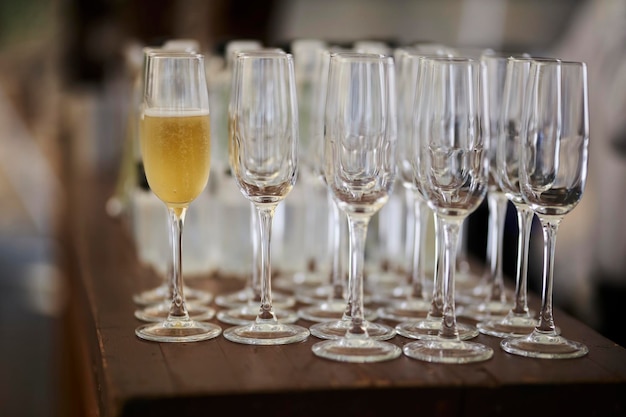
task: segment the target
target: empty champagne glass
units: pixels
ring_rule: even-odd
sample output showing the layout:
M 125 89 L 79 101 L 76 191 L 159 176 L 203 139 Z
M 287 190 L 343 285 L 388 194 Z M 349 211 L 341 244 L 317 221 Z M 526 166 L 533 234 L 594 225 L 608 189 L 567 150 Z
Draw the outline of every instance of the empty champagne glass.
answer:
M 464 219 L 481 204 L 486 194 L 489 168 L 487 136 L 483 134 L 483 113 L 479 62 L 466 58 L 421 58 L 429 61 L 421 80 L 418 94 L 423 95 L 420 106 L 416 108 L 416 127 L 420 132 L 414 141 L 411 162 L 422 194 L 435 214 L 442 243 L 445 284 L 443 288 L 444 299 L 442 324 L 437 338 L 432 340 L 418 340 L 404 345 L 403 352 L 409 357 L 429 362 L 450 363 L 467 363 L 487 360 L 493 356 L 493 350 L 489 347 L 478 343 L 461 340 L 457 329 L 455 309 L 455 257 L 458 246 L 459 232 Z
M 252 264 L 251 273 L 247 276 L 244 287 L 235 291 L 220 294 L 215 297 L 215 305 L 226 308 L 218 312 L 217 317 L 221 322 L 232 324 L 244 324 L 255 320 L 258 312 L 258 303 L 260 299 L 260 273 L 259 238 L 257 224 L 257 214 L 254 204 L 250 202 L 250 222 L 252 241 Z M 225 107 L 227 112 L 230 104 L 232 81 L 232 75 L 234 68 L 234 60 L 238 52 L 266 50 L 277 52 L 282 51 L 275 48 L 263 48 L 260 42 L 252 40 L 237 40 L 229 43 L 225 54 L 227 63 L 223 79 L 219 81 L 224 85 L 220 96 L 214 101 Z M 272 303 L 275 314 L 280 321 L 293 322 L 297 320 L 297 316 L 289 308 L 294 306 L 296 302 L 295 298 L 289 294 L 273 290 Z M 227 101 L 225 106 L 221 101 Z
M 507 58 L 505 82 L 503 92 L 501 122 L 502 128 L 496 144 L 497 152 L 497 168 L 496 173 L 502 189 L 507 197 L 514 205 L 517 213 L 519 234 L 518 241 L 516 284 L 513 306 L 505 317 L 493 318 L 480 322 L 477 326 L 482 333 L 498 337 L 518 336 L 530 333 L 537 324 L 537 320 L 532 316 L 527 304 L 527 287 L 528 253 L 532 221 L 534 213 L 524 200 L 520 188 L 519 175 L 521 143 L 524 139 L 521 137 L 522 117 L 526 96 L 526 89 L 531 59 L 522 57 L 518 58 L 511 57 Z
M 387 297 L 387 305 L 379 309 L 379 315 L 384 318 L 390 320 L 402 321 L 426 316 L 431 304 L 426 295 L 425 260 L 425 252 L 424 247 L 429 209 L 415 182 L 411 165 L 409 159 L 409 142 L 412 138 L 414 99 L 419 73 L 419 60 L 421 56 L 427 56 L 415 51 L 404 49 L 396 50 L 395 59 L 397 77 L 398 121 L 398 154 L 397 158 L 398 172 L 405 194 L 408 215 L 413 225 L 412 233 L 408 233 L 412 240 L 407 240 L 407 256 L 411 260 L 407 270 L 407 282 L 392 292 L 400 295 L 395 299 L 391 296 Z
M 587 76 L 586 64 L 582 62 L 568 62 L 556 60 L 534 59 L 530 65 L 520 143 L 520 166 L 519 170 L 520 186 L 524 200 L 538 217 L 542 225 L 544 241 L 544 257 L 542 302 L 538 325 L 529 335 L 501 340 L 501 347 L 507 352 L 522 356 L 551 359 L 574 358 L 588 354 L 588 349 L 584 344 L 566 339 L 558 333 L 554 323 L 552 295 L 555 246 L 558 227 L 565 216 L 576 207 L 582 197 L 586 183 L 589 133 Z
M 270 252 L 272 219 L 277 206 L 289 193 L 296 181 L 298 154 L 298 116 L 293 63 L 292 56 L 281 51 L 251 51 L 239 53 L 236 58 L 229 111 L 229 161 L 238 186 L 243 195 L 254 204 L 258 217 L 257 229 L 260 239 L 260 309 L 254 322 L 226 329 L 223 336 L 231 341 L 245 344 L 262 345 L 277 345 L 298 342 L 308 338 L 309 330 L 301 326 L 279 322 L 273 312 L 271 293 L 271 264 Z
M 436 255 L 431 298 L 425 318 L 411 318 L 407 317 L 395 326 L 397 333 L 408 338 L 423 340 L 437 339 L 442 326 L 442 322 L 444 315 L 444 287 L 445 281 L 443 265 L 443 241 L 441 219 L 435 215 L 435 251 Z M 427 95 L 423 93 L 429 85 L 430 70 L 431 62 L 428 55 L 418 56 L 416 63 L 417 66 L 413 75 L 414 79 L 413 88 L 413 102 L 410 106 L 412 113 L 406 115 L 406 121 L 412 125 L 409 130 L 410 139 L 406 144 L 405 153 L 409 156 L 403 158 L 403 162 L 409 165 L 402 168 L 404 175 L 411 175 L 413 182 L 423 201 L 427 201 L 421 193 L 419 178 L 415 173 L 415 163 L 417 156 L 417 144 L 426 139 L 416 116 L 420 114 L 420 108 L 429 104 L 425 102 Z M 461 340 L 466 340 L 476 337 L 479 333 L 475 326 L 457 322 L 456 329 Z
M 395 179 L 396 113 L 394 68 L 393 59 L 382 55 L 358 53 L 336 53 L 331 56 L 325 114 L 324 176 L 338 206 L 348 216 L 350 250 L 349 265 L 351 304 L 350 322 L 343 337 L 316 343 L 312 348 L 315 355 L 329 359 L 347 362 L 375 362 L 393 359 L 401 354 L 400 348 L 391 343 L 373 339 L 369 335 L 369 326 L 363 312 L 363 279 L 365 248 L 368 224 L 371 218 L 388 200 Z M 389 328 L 393 336 L 393 328 Z
M 336 325 L 338 320 L 349 320 L 350 308 L 347 302 L 346 279 L 345 269 L 342 265 L 344 246 L 347 241 L 347 226 L 345 213 L 340 210 L 333 197 L 332 192 L 327 185 L 324 175 L 323 162 L 324 138 L 324 117 L 331 51 L 338 52 L 337 48 L 333 47 L 328 49 L 320 49 L 316 55 L 315 69 L 312 83 L 313 87 L 311 101 L 310 123 L 312 171 L 319 182 L 326 190 L 328 212 L 328 255 L 329 265 L 328 270 L 329 280 L 320 285 L 311 287 L 305 286 L 296 289 L 296 297 L 301 303 L 312 304 L 298 308 L 298 315 L 303 319 L 316 322 L 334 321 Z M 313 328 L 312 332 L 319 337 L 327 331 L 329 337 L 339 337 L 345 334 L 346 327 L 330 327 L 323 325 Z M 375 320 L 377 316 L 375 311 L 365 308 L 364 315 L 368 321 Z
M 150 188 L 165 204 L 168 210 L 172 253 L 172 300 L 168 316 L 164 321 L 140 326 L 136 330 L 136 336 L 147 340 L 163 342 L 191 342 L 218 337 L 222 328 L 214 324 L 191 320 L 188 314 L 184 292 L 182 270 L 182 234 L 185 215 L 190 203 L 200 194 L 207 184 L 210 168 L 210 125 L 208 93 L 203 55 L 198 54 L 160 53 L 148 56 L 143 111 L 141 117 L 141 149 L 146 175 Z
M 489 121 L 485 131 L 489 134 L 489 157 L 490 161 L 489 180 L 487 199 L 489 211 L 487 258 L 489 268 L 479 285 L 473 288 L 467 304 L 461 308 L 458 314 L 480 321 L 486 320 L 507 315 L 513 306 L 507 299 L 503 277 L 503 254 L 502 249 L 503 241 L 504 223 L 509 200 L 500 185 L 497 174 L 497 148 L 501 139 L 502 125 L 501 121 L 505 80 L 508 57 L 513 56 L 505 53 L 496 53 L 488 49 L 480 56 L 481 66 L 481 71 L 487 106 L 486 113 Z

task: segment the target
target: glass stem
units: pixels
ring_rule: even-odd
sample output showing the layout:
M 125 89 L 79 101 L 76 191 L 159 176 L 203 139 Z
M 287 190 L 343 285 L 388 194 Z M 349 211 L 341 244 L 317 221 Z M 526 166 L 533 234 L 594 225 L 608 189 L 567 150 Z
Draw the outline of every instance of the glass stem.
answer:
M 553 333 L 551 334 L 556 335 L 553 315 L 553 279 L 554 263 L 555 247 L 558 227 L 560 223 L 561 219 L 555 219 L 553 218 L 547 219 L 541 218 L 544 241 L 544 257 L 543 278 L 542 301 L 539 323 L 536 329 L 539 331 Z
M 257 204 L 256 208 L 258 215 L 258 225 L 257 232 L 259 233 L 261 262 L 260 271 L 261 304 L 259 313 L 257 320 L 276 320 L 275 316 L 272 310 L 271 287 L 271 253 L 270 249 L 272 222 L 276 207 L 276 204 Z
M 328 300 L 345 300 L 345 288 L 341 264 L 341 234 L 342 222 L 341 213 L 339 208 L 332 197 L 332 191 L 328 190 L 327 198 L 329 213 L 329 245 L 330 251 L 329 256 L 331 263 L 330 274 L 332 290 Z
M 257 211 L 254 204 L 250 202 L 251 214 L 252 249 L 252 271 L 249 283 L 251 300 L 248 300 L 253 303 L 259 302 L 261 299 L 261 285 L 260 280 L 262 264 L 261 266 L 261 258 L 259 253 L 260 239 L 259 224 Z
M 443 312 L 444 300 L 443 297 L 443 270 L 444 272 L 443 263 L 444 256 L 443 249 L 443 238 L 442 234 L 443 227 L 441 218 L 435 214 L 434 218 L 435 222 L 435 251 L 436 257 L 434 271 L 433 291 L 430 309 L 429 308 L 428 318 L 443 318 Z
M 442 219 L 442 225 L 443 249 L 444 259 L 443 263 L 444 269 L 444 302 L 442 327 L 439 334 L 441 337 L 449 339 L 458 339 L 459 335 L 456 325 L 455 305 L 454 301 L 456 265 L 456 252 L 458 247 L 459 233 L 463 222 L 462 219 Z
M 168 217 L 170 229 L 171 245 L 172 256 L 171 281 L 172 301 L 168 317 L 168 320 L 189 320 L 189 316 L 186 308 L 183 287 L 182 262 L 182 235 L 185 215 L 187 207 L 179 208 L 168 207 Z
M 411 282 L 412 290 L 409 294 L 409 298 L 421 299 L 425 299 L 424 292 L 425 281 L 424 274 L 424 256 L 425 252 L 424 245 L 426 229 L 427 212 L 426 211 L 427 207 L 425 202 L 421 197 L 417 191 L 414 191 L 414 199 L 413 203 L 414 217 L 414 230 L 413 234 L 414 238 L 413 244 L 412 265 L 412 278 Z
M 363 287 L 364 275 L 365 247 L 368 225 L 370 218 L 366 216 L 358 216 L 348 215 L 348 223 L 350 235 L 349 246 L 350 255 L 349 262 L 349 283 L 351 298 L 351 326 L 347 333 L 350 335 L 360 336 L 367 335 L 364 323 L 364 318 Z
M 533 212 L 526 204 L 516 204 L 517 215 L 518 219 L 518 244 L 517 271 L 514 306 L 512 312 L 517 315 L 528 315 L 527 296 L 527 282 L 528 260 L 528 255 L 530 235 L 533 216 Z
M 487 284 L 489 289 L 487 297 L 487 301 L 497 300 L 503 303 L 507 302 L 504 289 L 503 270 L 503 247 L 504 225 L 508 200 L 505 195 L 498 193 L 489 193 L 487 196 L 488 201 L 490 221 L 489 240 L 489 256 L 490 268 L 489 281 Z
M 416 222 L 415 213 L 416 195 L 415 197 L 416 191 L 410 187 L 405 187 L 405 208 L 407 213 L 406 220 L 405 252 L 406 266 L 406 275 L 407 285 L 411 286 L 413 282 L 414 252 L 416 235 L 415 237 Z
M 455 262 L 456 262 L 456 268 L 460 273 L 465 275 L 469 274 L 471 270 L 467 255 L 468 249 L 468 244 L 467 225 L 464 221 L 459 228 L 458 236 L 457 241 L 457 254 Z

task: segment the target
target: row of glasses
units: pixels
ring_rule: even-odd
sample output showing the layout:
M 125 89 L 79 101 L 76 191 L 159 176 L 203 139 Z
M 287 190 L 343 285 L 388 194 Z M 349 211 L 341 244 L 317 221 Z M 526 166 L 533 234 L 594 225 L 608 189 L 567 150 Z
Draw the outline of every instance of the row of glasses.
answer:
M 454 305 L 455 255 L 461 223 L 481 202 L 486 192 L 489 161 L 482 117 L 480 73 L 477 62 L 471 59 L 419 57 L 411 137 L 407 148 L 415 183 L 436 216 L 438 256 L 435 276 L 442 278 L 443 316 L 437 338 L 408 343 L 404 348 L 405 355 L 427 361 L 462 363 L 488 359 L 494 352 L 486 346 L 460 340 Z M 391 359 L 399 355 L 397 346 L 370 337 L 363 307 L 364 246 L 369 219 L 386 203 L 394 181 L 396 136 L 393 61 L 387 56 L 357 53 L 335 53 L 330 58 L 325 114 L 324 177 L 337 205 L 348 215 L 350 230 L 350 321 L 343 336 L 313 345 L 315 355 L 342 361 L 366 362 Z M 588 135 L 586 67 L 583 63 L 566 63 L 556 60 L 521 60 L 528 69 L 528 82 L 516 78 L 514 59 L 509 59 L 502 114 L 520 112 L 510 108 L 521 100 L 521 131 L 518 136 L 518 176 L 523 199 L 541 219 L 546 242 L 543 298 L 540 322 L 528 337 L 503 339 L 502 348 L 508 352 L 535 357 L 574 357 L 586 354 L 586 346 L 561 338 L 552 318 L 552 271 L 556 228 L 562 219 L 580 200 L 585 183 Z M 272 310 L 270 252 L 272 214 L 279 202 L 284 199 L 294 183 L 297 170 L 297 111 L 294 107 L 293 63 L 290 55 L 274 50 L 238 54 L 229 116 L 230 134 L 230 162 L 242 192 L 253 204 L 258 213 L 260 244 L 261 308 L 254 323 L 233 327 L 223 333 L 228 340 L 251 344 L 283 344 L 303 340 L 310 332 L 299 326 L 279 323 Z M 210 155 L 205 73 L 201 54 L 153 53 L 147 59 L 145 96 L 141 126 L 142 151 L 149 186 L 166 205 L 170 214 L 173 262 L 173 295 L 167 320 L 139 327 L 135 333 L 143 339 L 159 341 L 194 341 L 215 337 L 222 332 L 218 326 L 189 319 L 183 287 L 181 257 L 182 229 L 186 208 L 206 185 Z M 503 126 L 513 127 L 510 119 L 503 115 Z M 196 146 L 191 156 L 185 149 Z

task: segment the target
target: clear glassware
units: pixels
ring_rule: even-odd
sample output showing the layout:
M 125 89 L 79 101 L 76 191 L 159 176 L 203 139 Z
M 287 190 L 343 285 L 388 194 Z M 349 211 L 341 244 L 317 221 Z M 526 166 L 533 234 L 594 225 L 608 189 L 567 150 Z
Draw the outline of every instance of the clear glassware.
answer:
M 487 136 L 483 134 L 483 118 L 482 97 L 479 62 L 466 58 L 422 58 L 428 64 L 422 67 L 418 92 L 421 97 L 415 112 L 416 136 L 411 143 L 411 162 L 422 194 L 435 214 L 443 257 L 442 265 L 445 282 L 443 289 L 443 318 L 438 337 L 432 340 L 418 340 L 405 345 L 402 350 L 406 356 L 428 362 L 449 363 L 465 363 L 489 360 L 493 355 L 493 349 L 479 343 L 461 340 L 457 327 L 455 309 L 455 258 L 458 247 L 459 232 L 464 219 L 482 203 L 486 194 L 489 166 Z
M 261 298 L 260 282 L 261 276 L 261 259 L 259 249 L 261 244 L 258 223 L 258 218 L 257 211 L 253 203 L 250 203 L 252 247 L 252 270 L 250 278 L 243 289 L 230 293 L 218 295 L 216 298 L 216 304 L 228 308 L 219 311 L 216 318 L 221 322 L 229 324 L 240 325 L 248 324 L 255 321 L 258 315 Z M 279 322 L 286 323 L 295 323 L 298 319 L 298 315 L 292 310 L 288 308 L 295 306 L 295 298 L 287 294 L 274 291 L 272 293 L 272 306 L 274 314 Z M 280 294 L 278 298 L 274 296 Z
M 164 52 L 148 56 L 140 132 L 141 150 L 147 179 L 151 189 L 165 204 L 168 210 L 172 253 L 173 257 L 171 283 L 172 299 L 168 316 L 164 321 L 139 326 L 134 333 L 142 339 L 160 342 L 190 342 L 204 340 L 219 336 L 222 330 L 220 326 L 190 319 L 187 309 L 183 286 L 182 261 L 182 233 L 185 216 L 188 206 L 200 194 L 207 184 L 210 170 L 210 129 L 208 91 L 203 56 L 199 54 L 168 53 Z
M 229 328 L 224 331 L 224 337 L 233 342 L 256 345 L 280 345 L 302 341 L 310 335 L 309 330 L 301 326 L 279 322 L 273 310 L 271 290 L 271 232 L 273 216 L 277 206 L 288 195 L 296 181 L 298 156 L 298 118 L 293 61 L 292 56 L 281 51 L 248 51 L 236 55 L 229 114 L 229 161 L 238 186 L 243 195 L 254 204 L 258 217 L 257 230 L 260 237 L 260 308 L 254 322 Z
M 411 260 L 407 268 L 407 284 L 397 286 L 387 297 L 387 305 L 379 309 L 379 315 L 383 318 L 390 320 L 401 321 L 426 317 L 430 309 L 431 304 L 426 295 L 425 258 L 425 250 L 424 246 L 429 209 L 415 182 L 409 158 L 409 142 L 412 138 L 414 99 L 418 78 L 420 57 L 428 56 L 409 49 L 397 49 L 395 53 L 395 57 L 397 80 L 398 118 L 398 150 L 397 159 L 398 173 L 404 190 L 408 216 L 414 229 L 408 234 L 412 238 L 406 242 L 407 250 L 407 258 Z M 401 295 L 395 299 L 394 294 Z
M 507 299 L 503 276 L 503 251 L 502 253 L 504 225 L 508 204 L 508 199 L 501 186 L 497 176 L 497 147 L 501 137 L 502 127 L 501 121 L 505 78 L 508 58 L 513 55 L 486 50 L 480 57 L 483 86 L 485 93 L 487 107 L 485 111 L 488 116 L 488 124 L 486 128 L 490 138 L 489 147 L 490 166 L 487 199 L 489 210 L 487 258 L 489 269 L 485 274 L 480 284 L 472 289 L 469 298 L 474 300 L 459 309 L 458 314 L 480 321 L 506 316 L 513 306 Z
M 169 315 L 171 307 L 171 302 L 173 295 L 173 288 L 169 283 L 170 280 L 165 280 L 169 282 L 165 285 L 166 291 L 161 294 L 161 301 L 154 304 L 144 306 L 135 310 L 134 315 L 138 320 L 149 322 L 161 322 L 167 319 Z M 190 319 L 197 321 L 203 321 L 212 319 L 216 315 L 216 310 L 206 305 L 210 303 L 212 295 L 210 292 L 198 291 L 196 292 L 204 297 L 200 299 L 196 298 L 194 302 L 187 299 L 187 292 L 194 292 L 194 289 L 184 286 L 187 313 Z M 173 263 L 170 259 L 167 264 L 167 271 L 164 277 L 172 277 L 174 273 L 173 268 Z M 162 285 L 151 290 L 141 293 L 145 296 L 152 294 L 156 297 L 161 291 Z M 171 233 L 168 239 L 172 240 Z
M 259 238 L 256 224 L 257 220 L 257 214 L 253 203 L 250 203 L 250 227 L 252 238 L 252 265 L 251 272 L 247 277 L 243 288 L 234 292 L 218 294 L 215 298 L 215 304 L 228 310 L 219 311 L 217 316 L 220 321 L 230 324 L 243 324 L 255 319 L 260 298 L 260 281 L 258 267 L 260 262 L 258 254 Z M 213 160 L 223 170 L 228 172 L 228 182 L 234 181 L 230 175 L 230 167 L 221 167 L 224 163 L 228 165 L 227 159 L 223 157 L 222 153 L 228 154 L 228 149 L 221 144 L 228 142 L 228 103 L 230 99 L 235 56 L 240 52 L 266 50 L 276 52 L 280 50 L 273 48 L 264 48 L 259 41 L 242 39 L 228 42 L 225 54 L 226 66 L 214 82 L 214 87 L 212 103 L 220 109 L 216 122 L 212 124 L 212 132 L 216 132 L 223 137 L 224 141 L 213 139 L 214 148 L 218 150 L 217 155 Z M 273 290 L 272 301 L 274 309 L 288 309 L 294 306 L 296 301 L 292 295 Z M 290 311 L 274 311 L 279 319 L 290 322 L 294 322 L 294 314 Z M 227 215 L 233 217 L 232 210 L 236 210 L 237 203 L 233 202 L 225 207 Z M 231 262 L 239 257 L 225 252 L 222 257 L 232 258 Z M 224 187 L 231 184 L 219 184 Z
M 186 53 L 181 48 L 188 49 L 194 46 L 194 42 L 180 42 L 176 42 L 162 48 L 146 47 L 142 49 L 143 59 L 141 68 L 133 86 L 133 99 L 131 105 L 131 119 L 129 123 L 133 124 L 135 133 L 128 152 L 132 154 L 133 168 L 136 178 L 134 182 L 141 184 L 141 177 L 145 177 L 145 172 L 140 149 L 140 132 L 141 112 L 143 105 L 143 95 L 145 88 L 146 67 L 149 56 L 160 52 L 177 53 Z M 145 290 L 133 295 L 133 302 L 142 307 L 151 307 L 160 303 L 159 309 L 140 309 L 135 315 L 139 314 L 142 320 L 149 321 L 160 321 L 163 317 L 163 311 L 168 311 L 172 297 L 171 278 L 169 271 L 163 278 L 161 284 L 156 287 Z M 186 284 L 184 288 L 186 301 L 202 306 L 210 303 L 213 298 L 212 293 L 198 289 L 190 288 Z M 200 307 L 193 316 L 206 316 Z M 168 271 L 172 266 L 168 265 Z
M 565 216 L 576 207 L 583 195 L 587 174 L 589 130 L 587 71 L 586 63 L 581 62 L 568 62 L 556 60 L 534 59 L 530 65 L 528 82 L 526 92 L 527 98 L 522 120 L 520 163 L 519 176 L 523 199 L 538 217 L 542 225 L 544 241 L 544 257 L 542 303 L 538 324 L 530 334 L 522 337 L 502 339 L 501 344 L 502 349 L 513 354 L 529 357 L 551 359 L 575 358 L 587 355 L 588 349 L 584 344 L 567 339 L 558 333 L 554 322 L 552 296 L 555 247 L 558 227 Z
M 514 305 L 504 317 L 487 319 L 477 324 L 480 332 L 486 334 L 498 337 L 520 336 L 530 333 L 538 323 L 529 309 L 527 303 L 527 285 L 528 255 L 531 226 L 534 214 L 523 198 L 519 183 L 520 149 L 523 111 L 529 70 L 532 59 L 525 57 L 516 58 L 512 57 L 506 59 L 503 91 L 500 134 L 497 140 L 496 174 L 502 189 L 507 197 L 513 204 L 517 213 L 519 234 L 518 241 L 517 268 Z
M 310 132 L 311 140 L 309 148 L 311 169 L 318 182 L 326 191 L 326 201 L 328 210 L 328 253 L 327 257 L 329 264 L 327 268 L 322 268 L 320 272 L 327 274 L 329 278 L 316 285 L 304 285 L 296 287 L 295 294 L 298 301 L 305 304 L 311 304 L 298 309 L 298 315 L 303 319 L 316 322 L 321 322 L 343 320 L 350 321 L 350 309 L 348 301 L 347 276 L 342 264 L 345 259 L 344 248 L 347 243 L 347 223 L 345 215 L 339 208 L 334 199 L 331 190 L 327 187 L 323 167 L 324 127 L 324 116 L 330 57 L 331 52 L 338 52 L 337 48 L 332 47 L 327 49 L 321 49 L 317 51 L 312 86 L 310 120 Z M 344 327 L 339 328 L 335 326 L 329 330 L 328 337 L 341 337 L 346 332 Z M 367 320 L 371 321 L 377 318 L 376 311 L 366 308 L 363 313 Z M 327 325 L 314 327 L 313 334 L 319 337 L 324 333 Z
M 443 242 L 441 221 L 435 215 L 435 247 L 436 261 L 433 275 L 432 294 L 426 316 L 422 318 L 414 318 L 406 317 L 399 323 L 395 327 L 396 332 L 402 336 L 413 339 L 426 340 L 438 339 L 442 325 L 442 321 L 444 316 L 443 285 L 444 287 L 442 242 Z M 428 55 L 423 55 L 410 62 L 416 64 L 413 75 L 413 91 L 420 91 L 423 80 L 419 77 L 426 73 L 425 69 L 429 64 Z M 457 323 L 457 329 L 460 340 L 467 340 L 476 337 L 479 333 L 477 327 L 463 323 Z M 404 158 L 403 162 L 410 165 L 401 167 L 403 175 L 410 175 L 423 201 L 427 202 L 419 189 L 418 177 L 414 176 L 414 158 Z M 416 130 L 416 126 L 412 125 L 407 133 L 412 139 L 406 143 L 406 154 L 415 154 L 415 144 L 421 133 Z M 411 106 L 411 119 L 405 120 L 414 124 L 414 116 L 424 97 L 418 94 L 414 94 L 413 103 L 407 102 L 404 106 Z M 421 210 L 420 214 L 425 212 Z
M 395 84 L 393 59 L 382 55 L 344 52 L 332 54 L 330 61 L 325 117 L 324 176 L 338 206 L 347 215 L 350 235 L 349 279 L 350 303 L 350 323 L 342 338 L 317 342 L 312 348 L 314 354 L 328 359 L 345 362 L 375 362 L 393 359 L 401 355 L 401 349 L 394 344 L 374 339 L 368 335 L 372 324 L 364 319 L 363 289 L 365 244 L 368 224 L 371 218 L 388 200 L 395 178 L 396 117 Z

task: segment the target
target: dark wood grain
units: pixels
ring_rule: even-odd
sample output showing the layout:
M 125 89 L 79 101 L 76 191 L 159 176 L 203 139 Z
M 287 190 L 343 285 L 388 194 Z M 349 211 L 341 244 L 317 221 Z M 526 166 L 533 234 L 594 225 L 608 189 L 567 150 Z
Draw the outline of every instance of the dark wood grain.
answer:
M 172 344 L 142 341 L 133 334 L 140 322 L 133 317 L 132 293 L 159 284 L 156 275 L 138 264 L 132 242 L 123 223 L 106 215 L 103 204 L 109 191 L 105 181 L 84 177 L 78 185 L 76 208 L 70 231 L 80 297 L 79 308 L 85 324 L 75 329 L 88 347 L 96 387 L 92 387 L 99 400 L 99 413 L 102 417 L 174 415 L 178 417 L 204 415 L 234 407 L 237 416 L 245 413 L 262 413 L 273 416 L 312 415 L 346 416 L 405 415 L 459 416 L 464 415 L 490 416 L 496 415 L 575 415 L 617 416 L 626 414 L 626 350 L 561 311 L 555 311 L 555 320 L 566 336 L 584 343 L 591 349 L 586 357 L 570 360 L 536 360 L 509 355 L 499 349 L 499 339 L 481 335 L 476 340 L 495 349 L 495 357 L 483 363 L 462 365 L 430 364 L 403 357 L 388 362 L 369 364 L 346 364 L 316 358 L 310 348 L 318 340 L 312 336 L 302 343 L 283 346 L 247 346 L 230 342 L 222 337 L 198 343 Z M 216 277 L 199 277 L 190 281 L 190 285 L 217 292 L 236 289 L 242 282 Z M 391 342 L 401 346 L 411 341 L 397 335 Z M 536 296 L 531 298 L 532 307 L 538 308 Z

